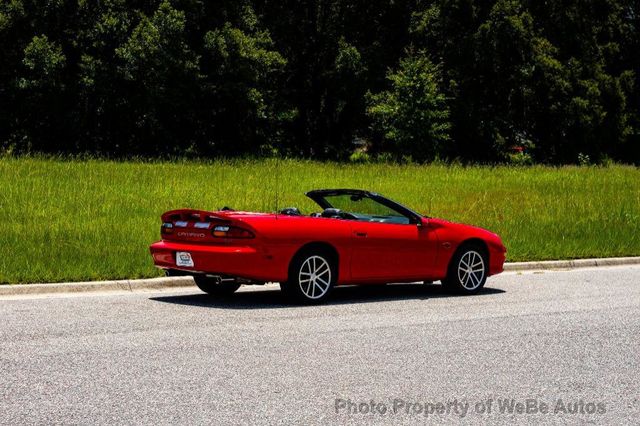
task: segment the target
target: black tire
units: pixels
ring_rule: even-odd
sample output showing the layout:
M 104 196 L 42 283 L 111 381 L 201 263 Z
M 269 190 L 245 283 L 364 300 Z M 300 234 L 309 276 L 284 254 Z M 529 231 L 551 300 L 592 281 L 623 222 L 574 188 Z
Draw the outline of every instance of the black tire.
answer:
M 234 293 L 241 285 L 235 281 L 221 281 L 215 278 L 208 277 L 204 275 L 196 275 L 193 277 L 197 286 L 204 292 L 210 295 L 217 296 L 228 296 Z
M 446 278 L 442 280 L 442 284 L 445 290 L 465 295 L 476 294 L 485 285 L 488 274 L 489 266 L 487 253 L 485 248 L 478 244 L 468 243 L 460 246 L 450 261 Z
M 337 279 L 337 261 L 327 251 L 317 250 L 313 250 L 300 253 L 295 256 L 290 265 L 288 280 L 280 284 L 282 292 L 293 301 L 304 304 L 316 304 L 321 303 L 327 299 L 333 288 Z

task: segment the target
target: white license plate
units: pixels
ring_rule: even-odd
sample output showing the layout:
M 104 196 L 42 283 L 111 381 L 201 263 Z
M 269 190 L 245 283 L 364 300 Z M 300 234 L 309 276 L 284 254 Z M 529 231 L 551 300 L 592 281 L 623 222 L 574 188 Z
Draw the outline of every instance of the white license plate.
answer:
M 176 252 L 176 265 L 179 266 L 190 267 L 194 267 L 194 263 L 190 253 L 188 252 Z

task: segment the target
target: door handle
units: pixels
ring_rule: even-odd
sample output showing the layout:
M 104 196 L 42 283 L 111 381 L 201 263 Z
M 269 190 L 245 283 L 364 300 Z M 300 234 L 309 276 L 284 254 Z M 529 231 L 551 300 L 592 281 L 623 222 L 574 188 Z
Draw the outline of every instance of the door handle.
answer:
M 358 231 L 354 232 L 357 237 L 367 237 L 367 233 L 365 232 L 356 232 Z

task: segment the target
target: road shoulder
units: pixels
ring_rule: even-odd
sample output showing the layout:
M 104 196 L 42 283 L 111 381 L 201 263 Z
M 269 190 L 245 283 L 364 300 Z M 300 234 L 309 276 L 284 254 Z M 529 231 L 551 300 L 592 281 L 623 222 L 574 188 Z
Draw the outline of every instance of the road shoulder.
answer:
M 23 296 L 68 293 L 136 292 L 171 289 L 180 289 L 195 286 L 192 277 L 178 276 L 176 277 L 165 277 L 144 279 L 124 280 L 81 282 L 52 283 L 18 284 L 0 285 L 0 296 Z M 619 257 L 617 258 L 604 258 L 542 261 L 530 262 L 514 262 L 505 264 L 504 272 L 518 272 L 556 270 L 569 270 L 583 268 L 594 268 L 629 265 L 640 265 L 640 257 Z

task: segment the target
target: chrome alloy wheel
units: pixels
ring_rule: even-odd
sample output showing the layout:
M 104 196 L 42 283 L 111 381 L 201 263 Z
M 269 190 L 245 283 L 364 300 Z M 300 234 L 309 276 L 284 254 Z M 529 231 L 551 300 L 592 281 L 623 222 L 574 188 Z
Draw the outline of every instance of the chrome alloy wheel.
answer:
M 486 268 L 484 259 L 479 253 L 473 250 L 469 250 L 462 256 L 458 265 L 458 279 L 461 285 L 467 290 L 475 290 L 482 283 L 486 273 Z
M 301 265 L 298 279 L 300 288 L 304 295 L 310 299 L 318 299 L 325 295 L 330 288 L 331 278 L 331 269 L 328 262 L 323 257 L 314 255 L 307 258 Z

